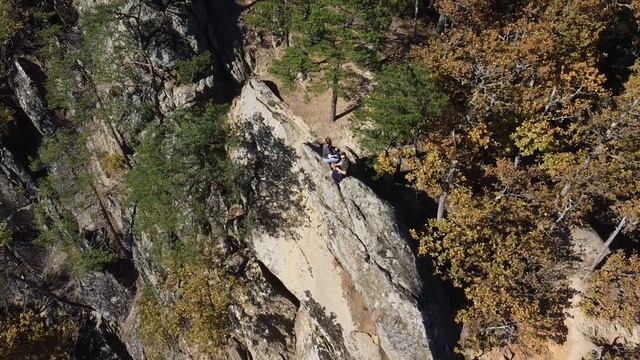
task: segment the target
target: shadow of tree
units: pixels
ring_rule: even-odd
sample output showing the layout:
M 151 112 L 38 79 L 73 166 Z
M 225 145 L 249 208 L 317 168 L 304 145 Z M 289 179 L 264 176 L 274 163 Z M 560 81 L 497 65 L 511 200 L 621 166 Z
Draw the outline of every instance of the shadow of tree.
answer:
M 296 168 L 296 162 L 299 158 L 294 149 L 288 145 L 280 138 L 274 135 L 274 128 L 266 124 L 262 115 L 256 114 L 253 121 L 244 123 L 244 134 L 252 134 L 250 139 L 246 141 L 245 146 L 254 157 L 249 161 L 248 186 L 248 204 L 254 220 L 270 235 L 275 236 L 284 233 L 292 235 L 291 229 L 300 224 L 300 218 L 304 211 L 302 189 L 312 183 L 306 180 L 307 176 L 302 170 Z
M 310 291 L 306 289 L 305 294 L 307 299 L 304 303 L 304 307 L 308 310 L 311 317 L 315 320 L 317 324 L 322 330 L 322 335 L 327 339 L 318 338 L 314 338 L 314 343 L 316 347 L 317 356 L 322 360 L 338 359 L 353 360 L 349 353 L 344 342 L 343 329 L 341 325 L 337 322 L 337 317 L 335 313 L 331 313 L 327 314 L 327 309 L 314 300 Z

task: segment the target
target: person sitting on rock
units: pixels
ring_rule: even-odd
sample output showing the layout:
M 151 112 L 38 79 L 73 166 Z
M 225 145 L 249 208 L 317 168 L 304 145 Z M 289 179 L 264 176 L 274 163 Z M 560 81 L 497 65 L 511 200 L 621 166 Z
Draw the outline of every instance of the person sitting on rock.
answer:
M 342 152 L 340 154 L 340 161 L 333 166 L 332 177 L 336 184 L 339 184 L 344 178 L 348 176 L 349 166 L 350 168 L 350 160 L 346 157 L 346 153 Z
M 322 161 L 328 164 L 334 164 L 339 162 L 340 161 L 340 157 L 336 148 L 332 146 L 332 142 L 330 138 L 325 138 L 325 142 L 322 146 Z

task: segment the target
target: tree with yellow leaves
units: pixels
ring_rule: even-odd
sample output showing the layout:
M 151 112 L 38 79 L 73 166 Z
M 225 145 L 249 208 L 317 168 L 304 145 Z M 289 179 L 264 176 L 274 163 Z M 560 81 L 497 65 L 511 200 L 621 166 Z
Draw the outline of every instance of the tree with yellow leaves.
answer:
M 420 241 L 419 254 L 431 256 L 437 271 L 456 286 L 463 288 L 470 305 L 458 313 L 457 320 L 465 325 L 470 335 L 462 340 L 461 345 L 479 352 L 494 346 L 516 343 L 533 352 L 543 350 L 546 339 L 564 340 L 562 310 L 570 294 L 566 287 L 562 285 L 563 275 L 558 263 L 558 255 L 554 250 L 561 240 L 544 232 L 551 224 L 540 220 L 539 208 L 529 206 L 526 200 L 513 196 L 496 196 L 489 194 L 483 197 L 475 196 L 468 190 L 454 190 L 450 196 L 451 210 L 447 218 L 430 221 L 423 231 L 412 231 L 413 237 Z
M 215 264 L 216 255 L 205 245 L 182 245 L 172 253 L 164 256 L 162 263 L 166 270 L 166 276 L 158 288 L 146 287 L 138 304 L 142 338 L 154 358 L 161 358 L 166 350 L 175 349 L 182 340 L 199 352 L 209 354 L 214 353 L 227 336 L 230 329 L 229 307 L 231 303 L 231 291 L 236 285 L 235 281 Z
M 621 251 L 617 251 L 610 256 L 604 266 L 591 277 L 589 287 L 580 305 L 583 310 L 590 316 L 618 322 L 622 326 L 631 329 L 640 322 L 640 308 L 630 304 L 638 304 L 640 300 L 640 258 L 636 255 L 627 256 Z
M 441 204 L 434 219 L 412 235 L 420 241 L 420 253 L 431 258 L 437 270 L 455 285 L 464 289 L 468 304 L 457 314 L 466 329 L 460 345 L 479 351 L 514 343 L 531 352 L 542 352 L 548 340 L 560 342 L 564 339 L 563 313 L 569 294 L 563 277 L 569 267 L 571 248 L 567 240 L 570 228 L 592 222 L 611 229 L 610 244 L 620 233 L 631 239 L 637 236 L 640 210 L 640 189 L 637 179 L 640 169 L 640 85 L 638 73 L 627 59 L 621 66 L 626 70 L 614 77 L 604 65 L 611 57 L 602 49 L 607 39 L 628 36 L 634 41 L 619 45 L 629 52 L 640 43 L 640 35 L 632 23 L 639 15 L 637 1 L 611 2 L 596 0 L 518 2 L 509 4 L 479 0 L 441 0 L 433 2 L 441 17 L 438 35 L 429 36 L 424 47 L 415 49 L 414 54 L 423 60 L 433 75 L 433 80 L 450 100 L 450 107 L 437 118 L 415 130 L 420 135 L 411 148 L 389 149 L 378 156 L 377 170 L 394 173 L 401 161 L 407 180 L 418 190 L 423 191 Z
M 30 310 L 9 309 L 0 313 L 0 347 L 2 351 L 2 357 L 8 359 L 28 359 L 32 358 L 67 359 L 71 357 L 75 340 L 74 336 L 77 332 L 77 326 L 63 314 L 59 314 L 59 320 L 52 323 L 43 316 Z

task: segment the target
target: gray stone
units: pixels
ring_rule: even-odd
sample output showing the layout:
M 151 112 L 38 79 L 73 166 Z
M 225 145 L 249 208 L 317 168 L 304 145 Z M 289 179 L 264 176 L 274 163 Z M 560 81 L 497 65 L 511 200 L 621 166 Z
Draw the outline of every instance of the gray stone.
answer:
M 294 326 L 294 320 L 297 309 L 296 305 L 292 300 L 290 294 L 280 291 L 268 281 L 256 260 L 249 263 L 246 267 L 243 281 L 246 285 L 249 296 L 236 294 L 233 298 L 238 305 L 233 306 L 232 311 L 235 317 L 234 332 L 237 342 L 242 344 L 242 351 L 238 351 L 238 346 L 232 346 L 234 357 L 239 357 L 243 351 L 251 355 L 250 359 L 273 360 L 292 359 L 295 347 Z
M 211 51 L 220 60 L 221 64 L 232 79 L 238 84 L 242 84 L 249 74 L 249 68 L 245 56 L 243 45 L 243 34 L 239 26 L 239 20 L 241 8 L 235 1 L 217 1 L 195 0 L 191 2 L 192 10 L 192 14 L 191 25 L 195 31 L 200 49 Z
M 124 323 L 133 301 L 133 294 L 127 289 L 117 282 L 115 278 L 109 273 L 100 273 L 96 272 L 87 275 L 80 281 L 78 294 L 79 298 L 78 300 L 83 302 L 94 309 L 103 318 L 111 323 L 120 324 Z
M 249 240 L 258 258 L 306 307 L 318 331 L 331 345 L 332 353 L 323 355 L 305 333 L 297 336 L 305 342 L 298 345 L 298 356 L 311 359 L 328 357 L 351 359 L 427 360 L 432 358 L 425 321 L 416 299 L 422 291 L 414 256 L 398 226 L 394 210 L 363 183 L 354 178 L 347 178 L 338 186 L 331 181 L 329 169 L 309 144 L 316 142 L 304 123 L 287 109 L 265 84 L 250 79 L 232 108 L 231 122 L 245 136 L 243 149 L 234 154 L 250 153 L 254 155 L 237 160 L 253 170 L 245 181 L 249 201 L 258 223 Z M 313 328 L 309 321 L 300 320 L 298 329 Z M 314 354 L 300 354 L 301 349 L 313 349 Z
M 15 208 L 23 206 L 27 204 L 28 200 L 35 201 L 37 194 L 37 190 L 33 181 L 25 169 L 24 169 L 16 163 L 13 154 L 7 149 L 0 145 L 0 185 L 3 190 L 0 196 L 0 204 L 7 204 L 0 208 Z

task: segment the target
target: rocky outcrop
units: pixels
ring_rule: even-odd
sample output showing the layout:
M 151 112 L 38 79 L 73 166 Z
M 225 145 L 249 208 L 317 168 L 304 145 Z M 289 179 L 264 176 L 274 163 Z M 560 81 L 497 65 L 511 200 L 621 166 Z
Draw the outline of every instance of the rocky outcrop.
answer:
M 0 185 L 3 189 L 0 195 L 0 215 L 6 218 L 9 214 L 2 214 L 3 209 L 10 213 L 18 208 L 27 205 L 29 201 L 35 200 L 37 191 L 35 186 L 31 178 L 23 168 L 17 164 L 11 152 L 0 145 Z
M 324 164 L 313 145 L 315 141 L 302 121 L 291 113 L 263 82 L 250 79 L 232 108 L 231 121 L 244 137 L 244 146 L 234 151 L 234 158 L 249 170 L 243 184 L 247 189 L 247 202 L 252 210 L 248 217 L 256 223 L 248 241 L 256 256 L 299 300 L 301 305 L 296 318 L 297 359 L 380 359 L 403 360 L 432 358 L 424 316 L 416 300 L 422 292 L 413 254 L 399 226 L 393 209 L 374 194 L 372 190 L 355 178 L 347 178 L 337 187 L 329 177 L 329 168 Z
M 20 106 L 39 132 L 43 135 L 52 135 L 55 129 L 55 125 L 52 118 L 47 109 L 41 86 L 43 84 L 44 76 L 38 65 L 35 64 L 26 59 L 20 58 L 16 58 L 13 63 L 13 68 L 10 80 L 16 98 Z
M 232 241 L 221 235 L 219 240 L 225 254 L 220 261 L 242 285 L 234 295 L 230 311 L 233 321 L 229 342 L 214 359 L 361 359 L 432 359 L 425 317 L 417 301 L 422 291 L 413 255 L 396 220 L 394 210 L 358 180 L 349 178 L 337 188 L 328 175 L 328 169 L 320 160 L 307 129 L 264 84 L 251 79 L 236 102 L 231 116 L 245 136 L 244 146 L 233 150 L 246 173 L 243 184 L 247 190 L 243 208 L 250 209 L 245 220 L 253 230 L 249 239 L 237 233 Z M 16 236 L 9 251 L 0 253 L 0 261 L 8 265 L 0 269 L 10 283 L 1 286 L 10 301 L 52 311 L 62 307 L 82 328 L 78 348 L 80 358 L 145 358 L 147 352 L 140 338 L 136 302 L 143 284 L 155 285 L 163 274 L 152 259 L 152 238 L 131 231 L 137 210 L 120 202 L 121 181 L 100 166 L 98 159 L 92 159 L 87 170 L 97 177 L 91 193 L 79 194 L 67 205 L 81 232 L 80 247 L 88 248 L 92 242 L 116 251 L 119 259 L 102 272 L 90 272 L 80 280 L 69 274 L 65 252 L 53 246 L 42 247 L 31 244 L 37 234 L 33 206 L 45 201 L 45 207 L 63 206 L 39 198 L 35 184 L 39 175 L 29 172 L 27 159 L 34 156 L 38 143 L 64 124 L 61 113 L 54 116 L 47 110 L 42 70 L 27 56 L 13 59 L 9 79 L 15 108 L 35 139 L 28 153 L 12 142 L 0 147 L 0 215 L 7 220 Z M 159 74 L 172 74 L 176 62 L 209 49 L 215 61 L 209 72 L 190 83 L 176 83 L 170 75 L 154 82 L 142 75 L 135 93 L 123 93 L 136 105 L 154 103 L 163 114 L 215 97 L 219 92 L 230 98 L 249 73 L 238 25 L 239 7 L 234 1 L 210 2 L 195 0 L 189 4 L 158 1 L 141 3 L 137 21 L 148 34 L 148 56 Z M 142 116 L 134 111 L 116 125 L 99 120 L 92 123 L 89 145 L 95 154 L 115 154 L 127 158 L 143 121 Z M 77 24 L 77 13 L 59 6 L 56 10 L 67 13 L 64 23 Z M 81 0 L 73 4 L 80 14 L 94 6 L 95 2 Z M 190 358 L 189 349 L 177 349 L 170 358 Z M 51 171 L 65 174 L 65 164 L 58 164 Z
M 244 258 L 242 267 L 236 275 L 245 285 L 246 292 L 242 294 L 234 294 L 236 305 L 232 306 L 231 312 L 234 319 L 234 334 L 235 340 L 230 342 L 226 352 L 231 358 L 246 359 L 246 354 L 253 354 L 253 359 L 276 360 L 293 358 L 293 350 L 295 345 L 294 328 L 294 319 L 299 304 L 285 289 L 280 289 L 268 280 L 269 273 L 264 271 L 256 260 L 250 256 L 240 256 L 236 253 L 233 258 Z M 227 265 L 234 261 L 227 261 Z

